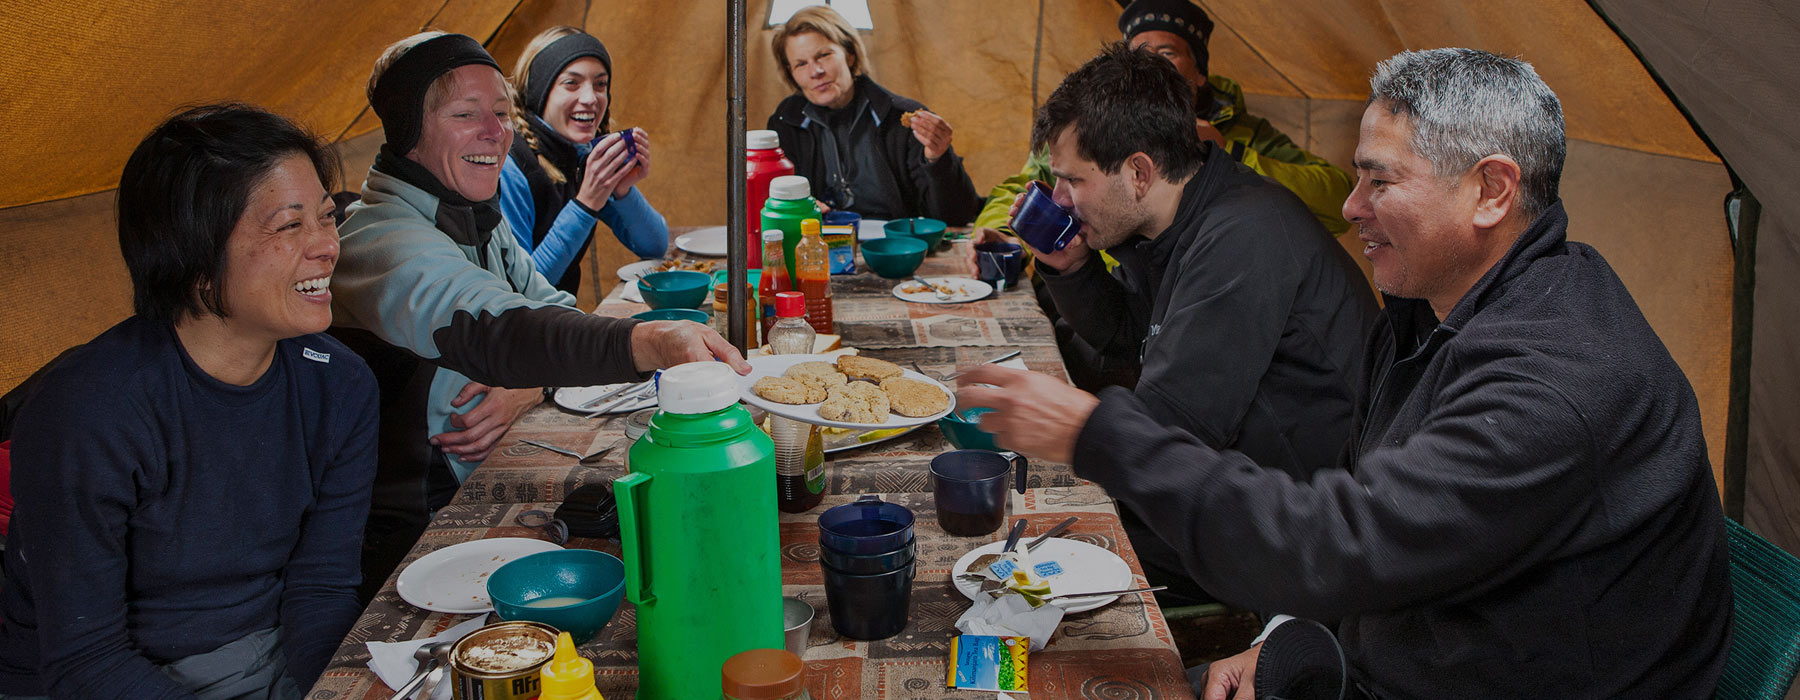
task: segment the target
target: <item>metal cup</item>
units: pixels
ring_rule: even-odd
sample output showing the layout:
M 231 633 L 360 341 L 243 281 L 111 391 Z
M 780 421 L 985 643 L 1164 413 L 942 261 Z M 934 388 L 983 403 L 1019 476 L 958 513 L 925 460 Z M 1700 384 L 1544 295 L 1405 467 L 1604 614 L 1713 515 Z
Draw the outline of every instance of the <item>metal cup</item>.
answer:
M 783 611 L 785 631 L 785 649 L 798 657 L 803 657 L 809 643 L 811 626 L 815 616 L 815 611 L 809 603 L 797 597 L 786 595 L 783 599 Z

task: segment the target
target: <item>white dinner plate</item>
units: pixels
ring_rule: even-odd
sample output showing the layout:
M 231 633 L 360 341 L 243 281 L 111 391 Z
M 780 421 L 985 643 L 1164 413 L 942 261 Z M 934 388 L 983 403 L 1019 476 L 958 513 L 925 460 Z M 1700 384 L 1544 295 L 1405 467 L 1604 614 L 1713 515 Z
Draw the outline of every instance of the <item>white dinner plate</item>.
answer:
M 993 292 L 993 287 L 986 282 L 966 277 L 924 277 L 930 282 L 949 288 L 955 292 L 948 298 L 940 298 L 935 290 L 903 291 L 908 289 L 921 286 L 918 282 L 909 279 L 901 282 L 894 287 L 893 292 L 894 296 L 908 302 L 934 304 L 951 304 L 975 301 L 986 297 Z
M 715 257 L 723 257 L 727 255 L 727 228 L 723 226 L 714 226 L 696 230 L 677 237 L 675 243 L 677 248 L 692 254 Z
M 493 610 L 485 587 L 488 577 L 503 564 L 531 554 L 562 549 L 557 545 L 546 541 L 528 538 L 507 537 L 478 540 L 452 545 L 423 556 L 405 568 L 396 581 L 396 588 L 403 600 L 417 607 L 437 612 L 471 614 Z
M 752 388 L 756 380 L 768 376 L 780 376 L 794 364 L 811 361 L 834 362 L 831 356 L 790 354 L 786 355 L 767 355 L 748 358 L 752 368 L 751 374 L 739 378 L 741 399 L 745 402 L 773 414 L 821 426 L 866 430 L 917 426 L 933 422 L 955 409 L 955 393 L 940 382 L 910 369 L 903 369 L 903 376 L 933 385 L 946 392 L 948 408 L 926 417 L 909 417 L 890 412 L 883 423 L 875 424 L 828 420 L 818 414 L 819 403 L 795 405 L 773 402 L 755 394 Z
M 860 220 L 858 227 L 858 240 L 863 241 L 885 238 L 886 235 L 884 227 L 888 220 L 870 219 L 865 218 Z
M 1052 595 L 1132 589 L 1133 580 L 1129 566 L 1117 555 L 1101 547 L 1070 539 L 1052 538 L 1031 552 L 1031 560 L 1039 567 L 1053 562 L 1062 572 L 1042 577 L 1050 583 Z M 998 541 L 971 550 L 953 565 L 952 581 L 959 592 L 973 601 L 980 592 L 980 582 L 962 578 L 961 574 L 986 572 L 965 572 L 975 558 L 985 554 L 1000 552 L 1005 542 Z M 1049 602 L 1062 608 L 1068 613 L 1083 612 L 1105 606 L 1118 599 L 1118 595 L 1102 597 L 1056 599 Z M 1026 542 L 1033 538 L 1027 537 L 1021 541 Z
M 581 408 L 588 402 L 613 390 L 637 384 L 628 383 L 581 387 L 565 387 L 557 389 L 553 396 L 553 400 L 558 406 L 571 411 L 586 414 L 603 405 L 614 401 L 617 397 L 611 398 L 592 408 Z M 625 401 L 608 410 L 607 414 L 626 413 L 657 405 L 658 399 L 655 393 L 643 398 Z
M 620 267 L 616 272 L 619 279 L 626 283 L 633 283 L 644 274 L 654 270 L 663 261 L 659 260 L 641 260 Z

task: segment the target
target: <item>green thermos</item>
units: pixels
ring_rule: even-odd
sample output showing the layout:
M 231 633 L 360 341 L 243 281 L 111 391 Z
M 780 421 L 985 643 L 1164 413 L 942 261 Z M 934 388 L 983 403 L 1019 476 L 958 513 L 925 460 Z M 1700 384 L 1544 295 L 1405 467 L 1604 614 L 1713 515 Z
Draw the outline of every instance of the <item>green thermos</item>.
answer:
M 753 648 L 783 649 L 784 641 L 777 502 L 774 489 L 775 461 L 772 440 L 756 427 L 748 411 L 739 405 L 739 377 L 727 364 L 708 361 L 680 365 L 662 372 L 658 384 L 659 407 L 646 434 L 629 449 L 629 474 L 613 482 L 619 509 L 627 598 L 636 605 L 640 685 L 636 696 L 648 700 L 679 700 L 720 697 L 720 669 L 731 656 Z
M 761 213 L 762 231 L 779 230 L 784 232 L 783 243 L 784 261 L 789 274 L 788 280 L 799 280 L 795 263 L 795 247 L 802 237 L 801 222 L 808 219 L 819 220 L 821 216 L 817 203 L 810 195 L 810 183 L 805 177 L 794 175 L 775 177 L 770 184 L 769 194 Z

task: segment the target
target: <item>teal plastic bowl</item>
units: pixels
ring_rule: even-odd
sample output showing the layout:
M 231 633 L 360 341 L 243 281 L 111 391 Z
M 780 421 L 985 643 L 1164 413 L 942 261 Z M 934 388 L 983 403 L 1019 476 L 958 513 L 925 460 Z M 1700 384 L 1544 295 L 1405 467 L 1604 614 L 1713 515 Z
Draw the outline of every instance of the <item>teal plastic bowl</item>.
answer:
M 695 309 L 705 302 L 711 287 L 712 277 L 706 273 L 684 270 L 674 270 L 645 274 L 637 283 L 646 304 L 653 309 L 679 308 Z
M 910 277 L 923 262 L 929 246 L 924 240 L 908 237 L 892 237 L 865 241 L 860 244 L 864 261 L 878 276 L 891 279 L 904 279 Z
M 887 237 L 911 237 L 925 241 L 928 245 L 928 250 L 935 250 L 944 236 L 947 226 L 944 221 L 928 218 L 919 217 L 915 218 L 892 220 L 883 225 Z
M 970 408 L 950 413 L 938 420 L 938 425 L 948 441 L 959 449 L 976 449 L 994 451 L 1000 451 L 993 434 L 982 430 L 979 426 L 978 420 L 980 415 L 991 412 L 989 408 Z
M 666 308 L 640 312 L 632 315 L 633 318 L 650 321 L 686 320 L 704 324 L 709 322 L 710 316 L 707 312 L 691 308 Z
M 618 558 L 603 552 L 580 549 L 563 549 L 532 554 L 504 564 L 489 577 L 486 587 L 494 608 L 503 621 L 525 620 L 548 624 L 571 635 L 577 644 L 587 642 L 612 619 L 623 598 L 625 575 L 624 565 Z M 564 604 L 541 606 L 532 603 L 559 598 L 569 599 Z

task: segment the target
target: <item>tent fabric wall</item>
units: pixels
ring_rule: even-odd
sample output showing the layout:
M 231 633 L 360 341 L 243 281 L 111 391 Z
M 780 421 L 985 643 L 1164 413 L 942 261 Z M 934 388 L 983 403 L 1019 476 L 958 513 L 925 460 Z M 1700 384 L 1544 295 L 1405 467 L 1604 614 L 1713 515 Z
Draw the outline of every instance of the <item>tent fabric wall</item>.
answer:
M 1764 208 L 1757 233 L 1752 354 L 1749 384 L 1748 448 L 1744 522 L 1766 538 L 1789 551 L 1800 551 L 1800 474 L 1799 410 L 1793 396 L 1800 383 L 1800 363 L 1796 363 L 1794 348 L 1800 346 L 1800 275 L 1800 201 L 1793 194 L 1800 191 L 1800 119 L 1800 68 L 1791 53 L 1800 43 L 1800 6 L 1781 0 L 1726 0 L 1704 3 L 1655 0 L 1632 2 L 1601 0 L 1597 3 L 1648 60 Z
M 527 41 L 545 26 L 574 23 L 603 38 L 615 59 L 615 124 L 644 127 L 651 137 L 655 171 L 640 187 L 673 225 L 718 224 L 726 217 L 724 3 L 713 0 L 462 0 L 368 4 L 333 0 L 292 8 L 274 2 L 191 11 L 171 4 L 65 3 L 29 0 L 0 11 L 0 30 L 9 36 L 0 117 L 15 128 L 0 136 L 10 176 L 0 179 L 0 252 L 21 263 L 1 279 L 0 389 L 9 388 L 62 348 L 87 339 L 129 312 L 129 291 L 113 240 L 110 192 L 125 156 L 141 134 L 177 104 L 228 97 L 249 101 L 301 119 L 321 133 L 346 139 L 346 185 L 354 190 L 380 133 L 362 98 L 369 66 L 384 46 L 427 25 L 482 37 L 507 71 Z M 1718 203 L 1730 185 L 1721 166 L 1623 42 L 1586 6 L 1553 0 L 1524 0 L 1501 7 L 1414 0 L 1360 0 L 1274 4 L 1250 0 L 1203 0 L 1216 21 L 1211 67 L 1245 84 L 1253 112 L 1266 116 L 1307 147 L 1347 167 L 1372 65 L 1401 49 L 1466 44 L 1531 60 L 1564 101 L 1572 143 L 1564 187 L 1577 238 L 1594 243 L 1614 264 L 1698 391 L 1716 466 L 1723 445 L 1732 262 Z M 1114 0 L 920 0 L 872 4 L 876 29 L 865 36 L 875 79 L 944 115 L 956 129 L 955 143 L 980 191 L 1018 168 L 1025 156 L 1032 105 L 1116 34 Z M 1796 448 L 1775 429 L 1790 420 L 1779 400 L 1800 387 L 1800 378 L 1780 352 L 1799 339 L 1777 319 L 1795 295 L 1789 280 L 1800 258 L 1792 237 L 1798 218 L 1770 205 L 1762 259 L 1770 297 L 1759 306 L 1758 375 L 1764 386 L 1751 420 L 1763 420 L 1765 463 L 1792 465 Z M 759 128 L 786 92 L 767 48 L 766 0 L 748 0 L 748 127 Z M 1793 109 L 1735 113 L 1736 103 L 1719 101 L 1716 118 L 1763 136 L 1779 129 Z M 627 254 L 603 233 L 595 247 L 601 286 Z M 88 94 L 103 94 L 110 127 L 96 131 L 76 117 L 94 109 Z M 1770 159 L 1753 149 L 1738 157 L 1790 173 L 1798 150 Z M 1789 40 L 1749 67 L 1787 66 L 1772 52 Z M 129 71 L 94 67 L 103 61 L 128 62 Z M 1759 188 L 1768 201 L 1786 190 Z M 1747 148 L 1769 145 L 1746 135 Z

